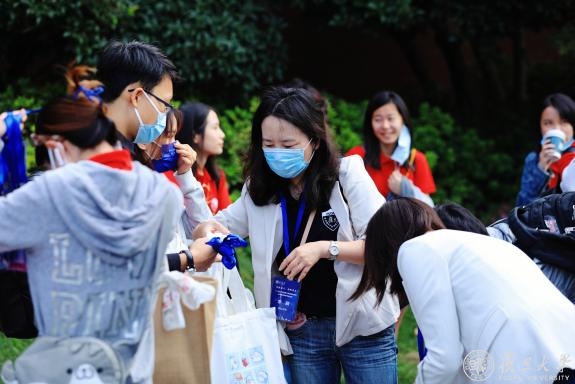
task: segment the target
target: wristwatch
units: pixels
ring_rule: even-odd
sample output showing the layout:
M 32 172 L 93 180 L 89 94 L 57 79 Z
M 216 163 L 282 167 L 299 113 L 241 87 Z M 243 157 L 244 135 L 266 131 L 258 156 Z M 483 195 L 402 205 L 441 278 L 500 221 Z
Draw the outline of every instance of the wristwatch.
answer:
M 332 260 L 336 260 L 340 252 L 337 241 L 330 241 L 330 244 L 328 250 L 330 255 L 328 259 L 334 261 Z
M 195 271 L 195 266 L 192 254 L 189 249 L 184 249 L 179 253 L 184 253 L 186 256 L 186 271 Z

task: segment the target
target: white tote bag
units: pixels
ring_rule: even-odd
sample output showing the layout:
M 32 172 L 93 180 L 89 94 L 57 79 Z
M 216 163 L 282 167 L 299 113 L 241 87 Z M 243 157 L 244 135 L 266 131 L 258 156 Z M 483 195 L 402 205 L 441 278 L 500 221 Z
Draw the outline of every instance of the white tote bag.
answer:
M 221 284 L 217 291 L 217 306 L 212 353 L 210 364 L 212 383 L 224 383 L 285 384 L 276 324 L 275 308 L 255 308 L 253 297 L 250 291 L 246 289 L 236 268 L 229 270 L 222 267 L 220 263 L 216 263 L 209 269 L 214 268 L 209 274 L 219 280 Z

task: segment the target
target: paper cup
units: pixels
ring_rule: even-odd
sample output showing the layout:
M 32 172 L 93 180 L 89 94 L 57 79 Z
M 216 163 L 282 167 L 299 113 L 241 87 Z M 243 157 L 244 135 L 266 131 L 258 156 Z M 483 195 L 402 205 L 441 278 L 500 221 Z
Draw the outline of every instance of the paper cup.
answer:
M 563 131 L 559 129 L 555 128 L 546 132 L 544 135 L 541 143 L 543 144 L 549 141 L 554 145 L 555 149 L 552 155 L 554 161 L 558 160 L 561 156 L 563 149 L 565 141 L 565 135 Z

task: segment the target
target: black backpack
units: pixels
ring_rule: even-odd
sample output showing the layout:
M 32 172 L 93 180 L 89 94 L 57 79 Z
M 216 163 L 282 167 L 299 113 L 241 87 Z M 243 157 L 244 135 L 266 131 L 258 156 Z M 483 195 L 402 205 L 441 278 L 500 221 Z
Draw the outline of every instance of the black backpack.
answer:
M 564 269 L 571 273 L 575 273 L 575 192 L 566 192 L 559 194 L 553 194 L 541 197 L 526 205 L 516 207 L 510 212 L 507 222 L 516 239 L 515 245 L 524 251 L 529 257 L 538 259 L 545 263 Z
M 0 332 L 11 338 L 33 338 L 37 336 L 38 332 L 34 323 L 34 317 L 33 306 L 26 273 L 22 272 L 6 270 L 0 270 Z

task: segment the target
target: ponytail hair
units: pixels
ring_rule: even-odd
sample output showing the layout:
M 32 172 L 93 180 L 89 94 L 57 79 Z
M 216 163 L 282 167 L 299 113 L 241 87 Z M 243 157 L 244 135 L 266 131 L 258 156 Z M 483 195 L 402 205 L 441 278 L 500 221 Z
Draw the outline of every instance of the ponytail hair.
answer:
M 103 113 L 101 106 L 101 100 L 98 95 L 103 91 L 102 85 L 99 81 L 88 78 L 95 73 L 95 69 L 84 65 L 69 65 L 65 74 L 67 85 L 67 96 L 55 99 L 43 107 L 38 117 L 36 128 L 36 134 L 58 135 L 82 149 L 93 148 L 105 140 L 113 146 L 117 140 L 115 125 Z

